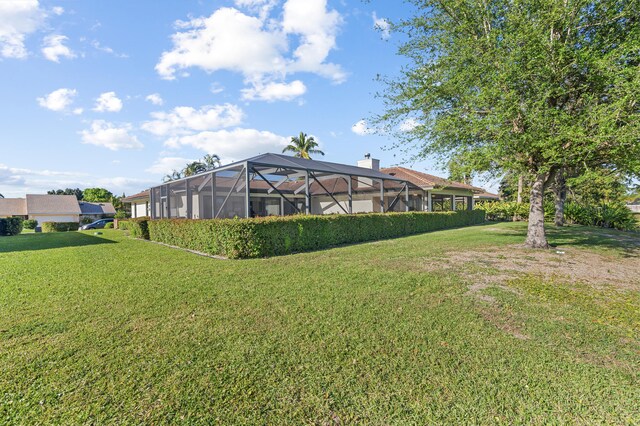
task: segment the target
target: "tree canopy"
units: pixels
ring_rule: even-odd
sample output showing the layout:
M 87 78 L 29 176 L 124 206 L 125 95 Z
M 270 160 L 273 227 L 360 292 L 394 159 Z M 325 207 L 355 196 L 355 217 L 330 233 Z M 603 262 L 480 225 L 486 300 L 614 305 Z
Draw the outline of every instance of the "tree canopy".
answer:
M 70 188 L 63 189 L 59 189 L 47 191 L 47 194 L 52 195 L 75 195 L 78 200 L 82 200 L 83 198 L 83 192 L 81 189 L 77 188 L 73 189 L 71 188 Z
M 173 170 L 162 178 L 164 182 L 168 182 L 190 176 L 217 168 L 222 164 L 219 156 L 215 154 L 206 154 L 201 161 L 198 160 L 187 163 L 183 169 L 179 170 Z
M 111 202 L 115 198 L 112 192 L 104 188 L 86 188 L 83 192 L 83 200 L 89 202 Z
M 638 103 L 640 92 L 640 2 L 633 0 L 477 0 L 410 0 L 415 7 L 414 17 L 392 25 L 395 30 L 406 34 L 407 40 L 398 51 L 411 61 L 398 77 L 383 78 L 387 90 L 381 95 L 385 101 L 385 112 L 376 119 L 386 130 L 404 128 L 396 133 L 399 146 L 419 157 L 464 158 L 474 170 L 499 170 L 532 175 L 530 222 L 526 244 L 531 247 L 548 247 L 544 231 L 542 203 L 543 192 L 559 169 L 580 165 L 587 169 L 603 167 L 623 173 L 640 173 L 640 107 Z M 419 124 L 409 130 L 400 125 L 410 119 Z

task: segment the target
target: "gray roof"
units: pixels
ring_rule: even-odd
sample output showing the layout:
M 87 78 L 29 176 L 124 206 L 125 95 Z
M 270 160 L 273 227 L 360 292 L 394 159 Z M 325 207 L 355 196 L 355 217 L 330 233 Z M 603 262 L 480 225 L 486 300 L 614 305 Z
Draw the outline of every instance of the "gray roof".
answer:
M 267 153 L 244 160 L 257 165 L 262 165 L 272 167 L 279 167 L 283 168 L 308 170 L 323 173 L 350 175 L 370 178 L 390 180 L 401 180 L 382 172 L 367 168 L 337 163 L 293 157 L 280 154 Z
M 27 194 L 26 197 L 27 210 L 29 214 L 71 214 L 73 215 L 81 213 L 77 198 L 73 195 L 41 195 Z
M 0 198 L 0 216 L 27 216 L 26 200 L 23 198 Z
M 79 204 L 81 210 L 81 214 L 86 215 L 116 214 L 115 208 L 112 203 L 106 202 L 88 202 L 80 201 Z
M 323 161 L 299 158 L 280 154 L 266 153 L 240 161 L 226 165 L 204 172 L 198 174 L 157 185 L 157 187 L 170 183 L 172 184 L 196 177 L 196 176 L 205 175 L 243 166 L 246 161 L 254 166 L 283 169 L 277 172 L 270 172 L 271 175 L 280 175 L 284 176 L 291 173 L 295 170 L 307 170 L 313 172 L 320 173 L 346 175 L 375 179 L 383 179 L 389 181 L 393 181 L 404 182 L 404 180 L 376 170 L 361 167 Z

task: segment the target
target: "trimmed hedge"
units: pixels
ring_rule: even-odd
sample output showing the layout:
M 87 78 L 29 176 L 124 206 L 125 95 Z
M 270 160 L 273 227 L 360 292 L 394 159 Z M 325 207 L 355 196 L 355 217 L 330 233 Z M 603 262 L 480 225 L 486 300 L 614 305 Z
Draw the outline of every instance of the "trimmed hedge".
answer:
M 79 222 L 43 222 L 41 228 L 42 228 L 42 232 L 46 233 L 51 232 L 60 232 L 77 231 L 79 227 Z
M 21 233 L 23 229 L 23 219 L 18 217 L 10 217 L 8 218 L 0 218 L 0 236 L 12 236 L 17 235 Z
M 378 214 L 328 215 L 309 216 L 303 215 L 246 219 L 217 219 L 205 220 L 167 219 L 143 221 L 148 227 L 148 239 L 163 243 L 214 255 L 219 255 L 231 258 L 254 258 L 316 250 L 338 245 L 377 240 L 482 223 L 486 218 L 483 210 L 451 212 L 415 212 Z M 129 220 L 129 229 L 134 233 Z
M 149 218 L 147 217 L 143 217 L 139 218 L 132 218 L 125 221 L 118 220 L 118 229 L 124 230 L 128 230 L 133 237 L 138 238 L 149 239 L 149 230 L 148 226 Z
M 38 223 L 37 220 L 32 219 L 28 220 L 30 219 L 23 221 L 23 227 L 26 229 L 34 229 L 36 228 Z

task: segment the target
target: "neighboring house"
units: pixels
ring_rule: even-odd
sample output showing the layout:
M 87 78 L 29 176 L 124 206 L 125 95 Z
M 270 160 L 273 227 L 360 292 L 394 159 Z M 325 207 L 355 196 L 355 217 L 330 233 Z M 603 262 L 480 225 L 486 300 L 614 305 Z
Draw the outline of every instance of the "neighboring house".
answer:
M 81 217 L 88 217 L 94 219 L 112 216 L 116 213 L 112 203 L 100 203 L 78 202 L 77 198 L 73 195 L 41 195 L 27 194 L 25 198 L 10 198 L 0 199 L 0 217 L 9 217 L 14 216 L 38 221 L 38 226 L 45 222 L 79 222 Z
M 487 192 L 483 192 L 481 193 L 475 194 L 474 197 L 475 202 L 493 202 L 500 201 L 500 197 L 499 195 Z
M 368 157 L 358 162 L 358 166 L 304 159 L 269 153 L 227 165 L 196 175 L 162 184 L 136 195 L 124 198 L 124 202 L 132 205 L 132 216 L 148 215 L 153 218 L 186 218 L 197 219 L 281 215 L 301 213 L 316 214 L 379 212 L 400 211 L 423 211 L 472 210 L 475 194 L 485 193 L 483 189 L 405 168 L 399 167 L 379 169 L 379 160 Z
M 432 211 L 465 210 L 473 210 L 474 194 L 484 192 L 483 188 L 478 188 L 473 186 L 458 182 L 451 181 L 432 175 L 402 167 L 381 168 L 382 172 L 408 181 L 423 191 L 419 199 L 421 199 L 423 204 L 421 209 L 417 204 L 415 210 Z
M 24 219 L 27 219 L 26 200 L 23 198 L 0 198 L 0 218 L 11 217 L 20 217 Z
M 150 191 L 148 189 L 137 194 L 122 198 L 121 202 L 127 206 L 128 203 L 132 218 L 136 218 L 148 216 L 150 215 L 150 211 L 149 198 Z
M 79 205 L 81 212 L 81 217 L 96 220 L 108 217 L 113 217 L 116 213 L 114 206 L 108 202 L 90 202 L 80 201 Z
M 77 198 L 73 195 L 40 195 L 26 194 L 26 210 L 28 215 L 28 219 L 34 219 L 38 221 L 38 226 L 45 222 L 79 222 L 81 212 Z

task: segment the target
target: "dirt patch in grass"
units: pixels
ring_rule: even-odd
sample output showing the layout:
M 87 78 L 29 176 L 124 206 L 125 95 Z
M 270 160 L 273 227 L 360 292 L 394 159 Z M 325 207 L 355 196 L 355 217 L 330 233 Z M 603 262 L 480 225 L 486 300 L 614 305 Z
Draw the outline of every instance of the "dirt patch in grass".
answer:
M 586 283 L 598 288 L 611 287 L 627 291 L 640 291 L 640 259 L 636 257 L 614 257 L 572 247 L 559 247 L 549 250 L 537 250 L 527 249 L 517 245 L 480 251 L 476 250 L 450 252 L 440 259 L 431 259 L 422 266 L 427 270 L 452 269 L 465 270 L 464 274 L 475 284 L 501 284 L 525 274 L 540 276 L 547 280 L 552 279 L 569 283 L 579 282 Z

